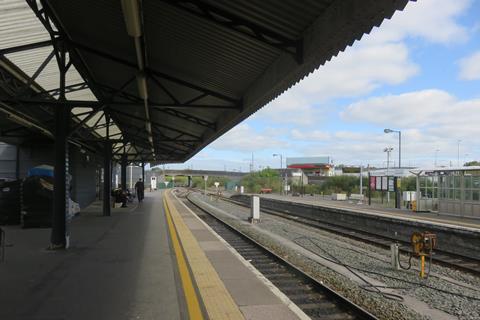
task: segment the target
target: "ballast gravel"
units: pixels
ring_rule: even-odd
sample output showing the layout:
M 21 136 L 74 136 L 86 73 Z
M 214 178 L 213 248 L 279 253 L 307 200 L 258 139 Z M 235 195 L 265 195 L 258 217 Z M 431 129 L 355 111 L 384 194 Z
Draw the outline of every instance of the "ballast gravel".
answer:
M 261 221 L 256 226 L 289 240 L 317 255 L 348 267 L 356 274 L 378 280 L 402 295 L 408 295 L 424 302 L 434 309 L 440 310 L 462 320 L 480 319 L 480 278 L 476 276 L 443 266 L 434 264 L 427 280 L 419 279 L 418 262 L 412 258 L 412 267 L 409 271 L 403 270 L 397 271 L 392 268 L 390 262 L 390 251 L 362 242 L 261 212 Z M 337 291 L 382 319 L 427 319 L 409 308 L 399 301 L 390 299 L 379 293 L 373 288 L 366 285 L 362 286 L 344 276 L 280 244 L 261 232 L 244 223 L 249 217 L 250 210 L 227 202 L 213 198 L 203 198 L 191 193 L 196 200 L 205 201 L 209 204 L 236 217 L 235 219 L 225 215 L 221 218 L 276 252 L 291 262 Z M 408 265 L 408 257 L 402 254 L 401 261 L 404 266 Z

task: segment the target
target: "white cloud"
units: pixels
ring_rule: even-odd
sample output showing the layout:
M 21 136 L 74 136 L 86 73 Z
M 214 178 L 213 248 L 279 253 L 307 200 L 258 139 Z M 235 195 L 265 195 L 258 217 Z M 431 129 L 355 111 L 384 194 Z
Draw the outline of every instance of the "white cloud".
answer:
M 311 101 L 319 102 L 339 97 L 350 97 L 362 95 L 370 92 L 384 84 L 388 84 L 393 85 L 402 83 L 418 72 L 418 67 L 408 60 L 408 50 L 405 44 L 401 43 L 387 43 L 381 44 L 377 43 L 366 45 L 357 45 L 349 49 L 308 77 L 294 88 L 295 92 L 306 97 Z
M 366 99 L 349 105 L 341 114 L 342 120 L 371 123 L 387 127 L 410 128 L 436 128 L 445 135 L 460 135 L 459 132 L 475 132 L 480 133 L 480 111 L 480 99 L 464 100 L 459 100 L 455 97 L 444 91 L 431 89 L 418 91 L 397 95 L 391 95 Z
M 468 35 L 467 29 L 457 23 L 456 19 L 469 7 L 471 0 L 446 1 L 442 0 L 422 0 L 415 2 L 409 2 L 404 11 L 396 12 L 391 20 L 384 21 L 380 27 L 372 30 L 371 34 L 363 36 L 361 40 L 342 52 L 257 113 L 252 119 L 261 119 L 283 124 L 310 125 L 327 120 L 324 112 L 320 112 L 318 105 L 337 98 L 361 97 L 384 85 L 397 85 L 403 83 L 420 72 L 420 67 L 410 60 L 409 49 L 404 41 L 408 38 L 420 38 L 429 42 L 445 44 L 453 43 L 467 39 Z
M 331 138 L 331 134 L 327 132 L 318 130 L 306 131 L 301 131 L 297 129 L 292 129 L 290 133 L 292 138 L 295 140 L 308 141 L 317 141 L 328 140 Z
M 334 164 L 345 164 L 381 166 L 386 166 L 386 154 L 383 150 L 388 146 L 394 147 L 391 156 L 392 165 L 398 163 L 398 136 L 395 134 L 384 134 L 382 129 L 378 128 L 378 130 L 368 132 L 346 131 L 342 131 L 331 133 L 331 139 L 319 143 L 313 142 L 309 144 L 303 144 L 296 151 L 300 154 L 310 156 L 314 156 L 320 154 L 325 154 L 331 156 L 334 160 Z M 435 155 L 435 150 L 439 150 L 438 155 L 438 163 L 444 165 L 448 165 L 448 160 L 452 160 L 456 165 L 457 151 L 457 140 L 450 137 L 444 137 L 437 135 L 433 132 L 427 130 L 411 129 L 402 129 L 402 166 L 433 166 Z M 462 140 L 460 156 L 462 161 L 466 158 L 473 159 L 478 153 L 474 139 L 466 140 Z
M 291 94 L 290 100 L 302 98 L 302 104 L 305 105 L 305 101 L 311 102 L 320 102 L 340 97 L 354 97 L 367 94 L 384 84 L 395 85 L 404 82 L 419 72 L 419 67 L 410 60 L 408 46 L 403 42 L 407 37 L 421 38 L 429 42 L 445 44 L 453 43 L 467 39 L 468 35 L 466 28 L 457 23 L 455 19 L 467 9 L 471 1 L 467 0 L 452 1 L 436 0 L 423 0 L 409 3 L 404 11 L 395 13 L 391 20 L 384 21 L 380 27 L 375 29 L 352 46 L 348 48 L 302 81 L 290 90 Z
M 437 0 L 420 0 L 422 1 L 409 2 L 403 12 L 397 12 L 391 20 L 387 20 L 383 22 L 380 28 L 374 29 L 368 38 L 373 41 L 383 42 L 400 41 L 407 37 L 421 38 L 430 42 L 445 44 L 460 42 L 465 41 L 468 37 L 468 33 L 466 28 L 458 24 L 455 20 L 468 9 L 472 1 L 470 0 L 457 0 L 453 1 Z
M 480 80 L 480 51 L 478 51 L 460 60 L 459 63 L 460 70 L 459 71 L 459 78 L 463 80 Z
M 271 122 L 295 125 L 310 125 L 321 120 L 317 109 L 308 101 L 303 97 L 295 92 L 290 90 L 285 93 L 257 112 L 251 119 L 257 119 L 266 120 Z
M 244 123 L 236 126 L 217 140 L 211 144 L 210 148 L 216 150 L 222 150 L 246 152 L 250 152 L 279 147 L 287 147 L 287 143 L 281 139 L 276 135 L 268 134 L 272 132 L 268 128 L 264 131 L 260 132 L 251 127 L 247 124 Z

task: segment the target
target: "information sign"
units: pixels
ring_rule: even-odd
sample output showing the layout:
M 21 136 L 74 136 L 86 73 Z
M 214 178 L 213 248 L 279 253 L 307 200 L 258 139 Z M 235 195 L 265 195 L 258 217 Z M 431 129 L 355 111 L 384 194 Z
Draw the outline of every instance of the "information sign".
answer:
M 376 177 L 374 176 L 370 176 L 370 180 L 369 184 L 370 186 L 370 190 L 372 190 L 372 191 L 376 189 Z
M 388 191 L 393 192 L 395 191 L 395 181 L 394 177 L 388 177 Z
M 382 180 L 381 183 L 381 190 L 387 191 L 385 190 L 387 190 L 388 182 L 388 177 L 384 176 L 383 176 L 381 180 Z
M 374 189 L 378 190 L 382 190 L 382 181 L 381 177 L 376 177 L 376 188 Z

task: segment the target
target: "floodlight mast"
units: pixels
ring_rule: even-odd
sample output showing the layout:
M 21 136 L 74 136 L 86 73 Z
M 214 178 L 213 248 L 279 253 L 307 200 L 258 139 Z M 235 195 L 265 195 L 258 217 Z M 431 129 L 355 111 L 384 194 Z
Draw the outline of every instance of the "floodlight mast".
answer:
M 395 130 L 386 128 L 385 130 L 384 128 L 384 133 L 388 134 L 389 133 L 398 133 L 399 141 L 399 156 L 398 167 L 401 168 L 401 131 L 399 130 Z
M 389 174 L 389 170 L 390 154 L 393 149 L 393 147 L 385 147 L 383 151 L 387 153 L 387 203 L 390 203 L 390 194 L 388 188 Z

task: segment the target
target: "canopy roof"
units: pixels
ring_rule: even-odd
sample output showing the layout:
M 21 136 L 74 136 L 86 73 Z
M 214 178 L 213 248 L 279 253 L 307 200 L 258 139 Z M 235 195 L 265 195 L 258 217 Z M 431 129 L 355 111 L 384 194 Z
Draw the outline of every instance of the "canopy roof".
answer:
M 408 0 L 322 0 L 265 0 L 261 1 L 153 0 L 85 0 L 79 1 L 7 0 L 0 3 L 0 123 L 3 141 L 12 137 L 29 139 L 39 131 L 53 138 L 52 115 L 54 108 L 71 107 L 74 121 L 70 142 L 99 151 L 106 136 L 114 142 L 114 154 L 126 152 L 131 160 L 143 160 L 157 163 L 185 161 L 214 140 L 350 45 L 405 5 Z M 65 71 L 65 99 L 60 82 L 61 70 Z M 65 56 L 63 68 L 60 60 L 65 49 Z

